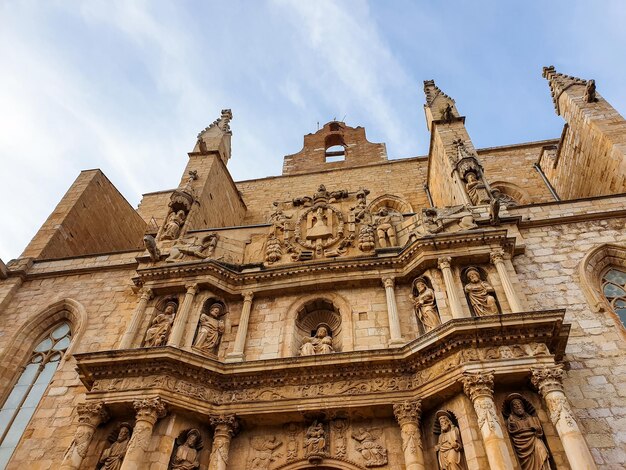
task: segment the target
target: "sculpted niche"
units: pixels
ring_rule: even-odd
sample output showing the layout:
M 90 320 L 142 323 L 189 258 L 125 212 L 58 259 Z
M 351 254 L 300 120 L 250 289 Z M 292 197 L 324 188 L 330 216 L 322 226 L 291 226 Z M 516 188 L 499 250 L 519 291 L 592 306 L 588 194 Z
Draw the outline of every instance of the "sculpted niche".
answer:
M 169 470 L 197 470 L 200 466 L 200 451 L 203 446 L 203 444 L 200 431 L 194 428 L 191 429 L 182 431 L 178 438 L 176 440 L 176 444 L 170 462 Z
M 329 354 L 341 350 L 340 332 L 341 330 L 341 317 L 333 303 L 325 299 L 318 299 L 308 302 L 300 308 L 297 314 L 295 338 L 297 351 L 295 355 L 306 356 Z
M 475 316 L 482 316 L 495 315 L 499 314 L 499 307 L 495 295 L 495 290 L 491 284 L 485 280 L 485 276 L 481 269 L 474 267 L 468 267 L 464 273 L 464 289 L 470 306 Z
M 161 306 L 157 305 L 157 312 L 146 332 L 143 347 L 156 347 L 166 345 L 170 334 L 172 325 L 178 308 L 178 303 L 174 300 L 166 300 L 165 304 Z
M 109 438 L 110 445 L 102 453 L 99 459 L 97 469 L 100 470 L 119 470 L 123 462 L 131 435 L 133 430 L 132 426 L 128 423 L 123 422 L 119 424 L 116 430 L 112 432 Z
M 208 299 L 203 305 L 199 321 L 195 338 L 192 346 L 204 353 L 214 354 L 218 348 L 225 329 L 225 325 L 222 319 L 226 312 L 225 305 L 221 302 L 214 299 Z
M 416 278 L 413 282 L 410 298 L 413 304 L 417 318 L 423 327 L 425 332 L 432 330 L 441 324 L 435 298 L 435 294 L 430 281 L 426 276 Z
M 433 430 L 434 434 L 438 436 L 435 448 L 440 469 L 443 470 L 463 470 L 462 457 L 462 451 L 463 447 L 456 417 L 453 413 L 447 410 L 439 410 L 436 414 Z
M 551 470 L 549 454 L 547 447 L 544 441 L 544 435 L 542 426 L 536 414 L 534 407 L 521 395 L 517 393 L 513 393 L 506 397 L 503 406 L 502 411 L 506 421 L 508 433 L 512 441 L 514 450 L 522 470 Z

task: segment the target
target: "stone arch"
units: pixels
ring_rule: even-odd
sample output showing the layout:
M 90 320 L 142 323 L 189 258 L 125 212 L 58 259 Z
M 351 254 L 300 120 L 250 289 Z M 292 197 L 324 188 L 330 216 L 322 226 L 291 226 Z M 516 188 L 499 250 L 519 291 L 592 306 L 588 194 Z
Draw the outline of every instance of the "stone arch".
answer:
M 289 307 L 283 335 L 282 356 L 285 357 L 297 355 L 303 335 L 310 335 L 311 331 L 305 330 L 318 320 L 312 329 L 320 323 L 327 323 L 332 329 L 334 324 L 337 332 L 333 332 L 333 342 L 338 345 L 338 351 L 350 351 L 354 349 L 354 331 L 352 317 L 352 310 L 348 302 L 341 296 L 335 293 L 319 293 L 301 297 Z M 325 307 L 331 309 L 337 315 L 321 314 Z M 303 316 L 308 318 L 303 321 Z
M 503 181 L 497 181 L 489 183 L 492 190 L 496 189 L 500 191 L 503 195 L 507 196 L 513 200 L 514 204 L 510 205 L 524 205 L 529 204 L 532 202 L 531 198 L 527 192 L 516 184 L 511 183 Z
M 582 290 L 592 311 L 597 313 L 608 312 L 622 329 L 624 331 L 623 326 L 621 321 L 602 292 L 602 278 L 605 272 L 611 267 L 615 267 L 626 269 L 626 246 L 614 244 L 603 244 L 594 248 L 587 253 L 582 260 L 579 266 L 579 279 Z
M 324 458 L 319 464 L 313 465 L 306 459 L 302 459 L 294 462 L 286 463 L 280 466 L 276 467 L 276 470 L 365 470 L 365 468 L 353 462 L 346 460 L 341 460 L 333 458 Z
M 18 373 L 23 364 L 39 340 L 55 325 L 65 320 L 70 323 L 72 335 L 70 344 L 59 364 L 59 370 L 64 363 L 73 353 L 80 342 L 82 336 L 87 327 L 88 317 L 82 304 L 73 299 L 67 298 L 53 303 L 38 313 L 29 317 L 13 336 L 0 358 L 0 403 L 3 403 L 18 377 Z
M 394 195 L 387 194 L 380 196 L 370 202 L 368 209 L 372 214 L 376 212 L 385 207 L 400 214 L 406 214 L 414 212 L 412 206 L 407 202 L 403 199 Z

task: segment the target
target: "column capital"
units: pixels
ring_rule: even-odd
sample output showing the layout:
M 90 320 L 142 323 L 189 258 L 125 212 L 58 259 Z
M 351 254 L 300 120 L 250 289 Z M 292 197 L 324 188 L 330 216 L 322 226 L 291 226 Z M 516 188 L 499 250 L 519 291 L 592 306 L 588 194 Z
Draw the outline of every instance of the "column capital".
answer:
M 393 405 L 393 411 L 396 419 L 401 426 L 408 423 L 414 423 L 419 425 L 421 414 L 421 400 L 417 399 L 418 400 L 400 402 Z
M 505 253 L 503 249 L 499 248 L 500 249 L 493 250 L 490 254 L 490 259 L 491 263 L 495 265 L 504 261 L 505 257 Z
M 254 292 L 250 290 L 246 291 L 245 290 L 242 294 L 244 301 L 248 301 L 249 302 L 253 300 L 254 296 Z
M 167 405 L 162 401 L 160 397 L 153 397 L 134 401 L 133 405 L 136 412 L 136 419 L 139 420 L 147 421 L 153 424 L 159 419 L 164 417 L 167 413 Z
M 444 256 L 446 257 L 442 257 L 438 258 L 438 268 L 443 270 L 444 269 L 450 269 L 451 265 L 452 258 L 448 256 Z
M 531 380 L 532 384 L 537 388 L 541 395 L 545 397 L 547 393 L 557 390 L 558 391 L 563 391 L 562 381 L 564 374 L 563 365 L 550 365 L 536 368 L 531 368 L 532 375 Z
M 78 423 L 88 425 L 96 428 L 99 424 L 109 421 L 110 416 L 104 402 L 100 401 L 98 402 L 84 402 L 77 405 Z
M 185 283 L 186 293 L 189 294 L 194 295 L 198 292 L 199 288 L 198 283 L 187 283 L 186 285 Z
M 467 371 L 463 372 L 461 379 L 463 385 L 464 393 L 473 401 L 482 396 L 493 398 L 494 376 L 495 371 L 490 371 L 471 372 Z
M 384 287 L 387 288 L 393 288 L 395 284 L 395 277 L 393 276 L 388 276 L 390 275 L 382 277 L 382 282 Z
M 217 414 L 209 416 L 209 420 L 211 425 L 214 429 L 215 434 L 226 434 L 230 437 L 236 434 L 239 429 L 239 424 L 237 418 L 235 414 Z
M 154 296 L 154 292 L 152 288 L 147 287 L 143 286 L 141 290 L 141 299 L 147 301 L 151 300 Z

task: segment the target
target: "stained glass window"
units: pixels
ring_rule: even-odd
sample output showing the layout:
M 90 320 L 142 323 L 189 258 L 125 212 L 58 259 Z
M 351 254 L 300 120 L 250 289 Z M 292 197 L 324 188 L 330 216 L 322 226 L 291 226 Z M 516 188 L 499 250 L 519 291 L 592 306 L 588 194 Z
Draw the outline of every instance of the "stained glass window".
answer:
M 5 468 L 44 393 L 52 378 L 65 351 L 69 347 L 71 336 L 70 324 L 62 323 L 51 330 L 48 334 L 34 349 L 17 382 L 0 410 L 0 470 Z
M 602 281 L 602 291 L 614 310 L 620 318 L 623 324 L 626 325 L 626 271 L 615 268 L 610 268 L 604 275 Z

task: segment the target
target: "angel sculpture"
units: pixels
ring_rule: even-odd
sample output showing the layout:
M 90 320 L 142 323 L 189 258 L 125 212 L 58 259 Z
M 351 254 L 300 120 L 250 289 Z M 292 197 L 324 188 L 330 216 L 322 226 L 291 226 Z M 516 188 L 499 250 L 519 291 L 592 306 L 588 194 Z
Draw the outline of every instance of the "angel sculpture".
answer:
M 361 426 L 356 434 L 352 434 L 352 438 L 358 442 L 356 448 L 358 452 L 360 452 L 365 461 L 366 467 L 387 465 L 387 450 L 380 444 L 379 439 L 382 434 L 382 429 L 374 428 L 366 429 Z

